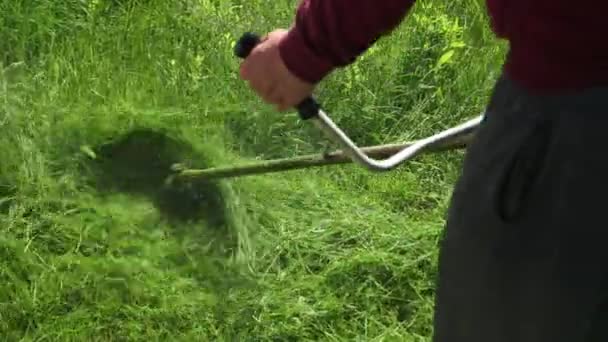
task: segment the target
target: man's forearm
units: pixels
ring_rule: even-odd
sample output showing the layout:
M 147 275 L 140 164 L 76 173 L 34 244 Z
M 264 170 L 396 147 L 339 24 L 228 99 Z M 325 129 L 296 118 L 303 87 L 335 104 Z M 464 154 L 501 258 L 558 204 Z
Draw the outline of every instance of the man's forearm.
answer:
M 302 0 L 298 8 L 295 21 L 287 37 L 281 44 L 280 49 L 282 58 L 290 71 L 300 78 L 311 83 L 317 83 L 336 68 L 351 64 L 359 56 L 363 53 L 381 36 L 391 31 L 399 25 L 413 5 L 416 0 Z

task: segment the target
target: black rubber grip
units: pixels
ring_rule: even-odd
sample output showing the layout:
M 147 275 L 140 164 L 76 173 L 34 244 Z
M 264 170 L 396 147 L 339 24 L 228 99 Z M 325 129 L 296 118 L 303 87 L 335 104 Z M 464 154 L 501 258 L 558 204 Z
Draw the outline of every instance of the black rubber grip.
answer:
M 245 59 L 251 52 L 261 41 L 260 37 L 254 33 L 248 32 L 243 34 L 236 44 L 234 50 L 235 55 L 240 58 Z M 314 117 L 318 115 L 320 109 L 320 105 L 311 97 L 308 97 L 299 103 L 296 107 L 300 117 L 303 120 L 307 120 Z

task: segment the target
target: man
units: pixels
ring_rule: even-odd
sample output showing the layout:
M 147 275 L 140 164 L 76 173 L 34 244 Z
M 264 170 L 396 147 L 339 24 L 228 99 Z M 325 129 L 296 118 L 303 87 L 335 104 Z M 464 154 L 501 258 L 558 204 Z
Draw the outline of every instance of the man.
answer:
M 608 12 L 608 0 L 487 0 L 495 35 L 509 41 L 510 47 L 503 74 L 496 84 L 484 121 L 467 151 L 462 174 L 454 191 L 441 250 L 433 339 L 437 342 L 551 342 L 608 341 L 608 227 L 604 220 L 605 204 L 600 196 L 608 193 L 608 154 L 605 150 L 608 125 L 608 25 L 603 22 Z M 414 0 L 305 0 L 300 3 L 294 25 L 290 29 L 272 31 L 242 64 L 241 75 L 261 98 L 281 111 L 287 110 L 311 94 L 316 85 L 333 70 L 350 64 L 379 38 L 398 26 L 413 5 Z

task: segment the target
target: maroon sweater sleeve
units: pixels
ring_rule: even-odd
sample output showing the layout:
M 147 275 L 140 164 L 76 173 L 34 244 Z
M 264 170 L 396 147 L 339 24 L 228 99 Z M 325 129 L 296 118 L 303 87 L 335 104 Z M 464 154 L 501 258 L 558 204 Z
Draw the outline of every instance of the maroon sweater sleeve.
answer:
M 288 69 L 295 75 L 302 79 L 311 83 L 317 83 L 336 68 L 345 66 L 354 62 L 356 58 L 366 51 L 377 39 L 391 31 L 399 25 L 413 5 L 416 0 L 302 0 L 298 7 L 295 20 L 286 37 L 279 46 L 281 56 Z

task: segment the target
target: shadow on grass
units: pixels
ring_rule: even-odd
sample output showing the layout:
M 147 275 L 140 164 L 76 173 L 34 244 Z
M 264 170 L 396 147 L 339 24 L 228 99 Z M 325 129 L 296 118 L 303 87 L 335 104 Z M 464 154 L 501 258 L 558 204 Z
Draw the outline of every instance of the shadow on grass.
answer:
M 228 300 L 231 292 L 239 289 L 245 291 L 254 291 L 258 285 L 254 276 L 238 262 L 231 262 L 246 237 L 232 209 L 230 188 L 224 183 L 212 181 L 198 181 L 165 186 L 165 181 L 172 172 L 171 167 L 175 162 L 190 167 L 203 168 L 209 165 L 210 156 L 205 155 L 204 148 L 197 148 L 180 139 L 174 137 L 167 132 L 148 129 L 136 129 L 93 148 L 95 156 L 86 162 L 86 173 L 92 184 L 102 196 L 121 193 L 149 200 L 157 209 L 161 217 L 168 225 L 169 229 L 167 233 L 175 238 L 179 245 L 176 249 L 166 251 L 161 262 L 166 267 L 195 282 L 202 288 L 212 291 L 214 296 Z M 214 317 L 220 321 L 239 308 L 240 303 L 233 303 L 211 307 Z
M 93 148 L 96 157 L 89 160 L 88 164 L 94 187 L 103 195 L 119 192 L 145 198 L 151 201 L 165 220 L 170 224 L 178 238 L 194 236 L 206 237 L 221 242 L 227 252 L 237 246 L 237 235 L 230 223 L 229 214 L 226 209 L 226 193 L 219 183 L 207 181 L 201 181 L 165 186 L 165 180 L 171 173 L 171 166 L 175 163 L 188 164 L 192 163 L 199 167 L 204 167 L 207 163 L 204 157 L 185 142 L 170 136 L 167 132 L 139 128 Z M 201 227 L 204 231 L 191 232 L 192 227 Z M 205 244 L 210 241 L 200 241 Z

